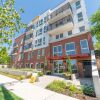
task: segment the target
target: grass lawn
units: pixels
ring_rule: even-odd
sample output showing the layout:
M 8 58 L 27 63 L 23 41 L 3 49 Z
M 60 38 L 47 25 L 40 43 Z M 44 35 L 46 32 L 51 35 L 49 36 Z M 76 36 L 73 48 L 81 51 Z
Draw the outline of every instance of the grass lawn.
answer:
M 0 100 L 22 100 L 22 99 L 11 92 L 3 87 L 4 86 L 0 86 Z

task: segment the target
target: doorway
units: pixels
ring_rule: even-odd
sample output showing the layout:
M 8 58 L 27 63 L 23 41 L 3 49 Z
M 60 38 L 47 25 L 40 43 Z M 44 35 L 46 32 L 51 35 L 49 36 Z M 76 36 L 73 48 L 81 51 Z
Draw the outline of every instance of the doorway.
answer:
M 64 71 L 63 60 L 57 60 L 55 61 L 54 62 L 53 73 L 56 74 L 62 74 Z
M 84 77 L 89 78 L 93 77 L 92 76 L 92 69 L 91 60 L 84 60 L 83 63 L 83 69 Z

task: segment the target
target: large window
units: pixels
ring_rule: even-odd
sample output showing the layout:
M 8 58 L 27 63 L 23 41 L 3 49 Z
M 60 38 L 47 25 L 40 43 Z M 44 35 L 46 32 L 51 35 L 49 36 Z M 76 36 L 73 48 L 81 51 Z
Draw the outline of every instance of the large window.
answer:
M 86 31 L 85 30 L 85 26 L 81 26 L 80 28 L 79 26 L 79 31 L 82 32 Z
M 80 1 L 77 1 L 76 4 L 76 9 L 82 8 L 81 7 Z
M 85 40 L 81 40 L 80 42 L 81 48 L 81 52 L 82 54 L 86 53 L 90 53 L 89 52 L 88 42 L 86 38 Z
M 76 53 L 75 47 L 75 43 L 73 42 L 71 43 L 67 43 L 65 47 L 67 48 L 65 48 L 66 50 L 66 55 L 75 55 Z
M 78 22 L 83 21 L 83 16 L 82 12 L 81 12 L 77 14 L 78 18 Z
M 54 46 L 53 49 L 53 54 L 54 56 L 59 55 L 57 56 L 62 56 L 62 46 L 60 45 L 58 46 Z

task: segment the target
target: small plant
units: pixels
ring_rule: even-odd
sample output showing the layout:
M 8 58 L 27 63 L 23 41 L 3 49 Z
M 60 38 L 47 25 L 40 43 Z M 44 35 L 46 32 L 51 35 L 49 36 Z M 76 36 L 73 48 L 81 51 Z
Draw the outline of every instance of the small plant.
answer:
M 43 76 L 44 75 L 43 72 L 38 72 L 38 76 Z
M 61 93 L 65 92 L 66 88 L 66 83 L 63 81 L 57 80 L 55 80 L 46 87 L 51 90 L 56 92 Z
M 82 87 L 83 93 L 90 96 L 95 97 L 95 94 L 93 86 L 90 86 L 86 85 Z

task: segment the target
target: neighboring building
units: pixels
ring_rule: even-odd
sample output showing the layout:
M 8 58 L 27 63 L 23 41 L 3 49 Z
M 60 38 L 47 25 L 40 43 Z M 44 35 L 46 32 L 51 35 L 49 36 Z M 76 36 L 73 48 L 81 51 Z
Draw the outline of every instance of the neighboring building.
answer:
M 21 53 L 19 52 L 17 52 L 17 56 L 14 56 L 14 61 L 15 66 L 21 67 L 36 68 L 40 68 L 44 66 L 45 66 L 45 62 L 47 62 L 47 68 L 49 70 L 53 70 L 51 71 L 55 74 L 60 74 L 67 70 L 67 60 L 68 56 L 69 56 L 71 60 L 71 64 L 73 65 L 73 71 L 78 71 L 81 78 L 82 77 L 91 77 L 91 58 L 90 54 L 92 49 L 93 51 L 93 46 L 92 39 L 89 27 L 88 17 L 87 16 L 85 4 L 84 0 L 65 0 L 64 2 L 59 5 L 55 8 L 51 10 L 46 11 L 46 12 L 32 20 L 30 24 L 28 26 L 26 30 L 24 35 L 22 35 L 22 36 L 24 40 L 22 48 L 23 48 Z M 15 41 L 16 45 L 17 44 L 17 40 L 21 40 L 19 36 Z M 16 60 L 18 59 L 16 58 L 22 58 L 22 60 L 20 59 Z

